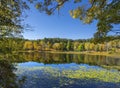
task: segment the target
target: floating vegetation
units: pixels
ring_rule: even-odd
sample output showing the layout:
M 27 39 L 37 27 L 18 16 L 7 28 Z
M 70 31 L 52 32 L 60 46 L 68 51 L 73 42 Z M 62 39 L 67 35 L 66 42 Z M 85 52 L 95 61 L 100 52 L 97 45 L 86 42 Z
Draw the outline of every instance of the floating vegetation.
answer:
M 101 68 L 94 68 L 91 66 L 92 67 L 88 66 L 79 66 L 75 67 L 75 70 L 74 67 L 69 68 L 69 69 L 57 67 L 47 66 L 38 66 L 34 67 L 21 67 L 23 68 L 17 67 L 19 68 L 16 74 L 25 74 L 29 75 L 28 74 L 37 78 L 35 75 L 32 74 L 44 74 L 44 76 L 46 75 L 50 75 L 50 76 L 55 78 L 62 77 L 73 79 L 85 79 L 85 80 L 89 79 L 93 79 L 97 81 L 110 82 L 115 83 L 120 82 L 120 72 L 116 70 L 109 70 Z

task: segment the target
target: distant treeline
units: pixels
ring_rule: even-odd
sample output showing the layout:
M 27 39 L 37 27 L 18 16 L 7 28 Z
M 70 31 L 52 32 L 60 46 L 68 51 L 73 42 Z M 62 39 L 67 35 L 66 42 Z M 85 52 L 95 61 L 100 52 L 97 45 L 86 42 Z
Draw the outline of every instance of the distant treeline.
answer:
M 110 51 L 115 52 L 119 51 L 120 47 L 120 38 L 119 36 L 115 37 L 111 36 L 105 39 L 101 39 L 103 40 L 101 42 L 97 42 L 93 39 L 81 39 L 75 40 L 69 39 L 53 38 L 47 38 L 36 40 L 30 40 L 19 38 L 1 38 L 0 41 L 0 52 L 6 53 L 16 51 L 31 51 L 29 50 L 36 51 Z

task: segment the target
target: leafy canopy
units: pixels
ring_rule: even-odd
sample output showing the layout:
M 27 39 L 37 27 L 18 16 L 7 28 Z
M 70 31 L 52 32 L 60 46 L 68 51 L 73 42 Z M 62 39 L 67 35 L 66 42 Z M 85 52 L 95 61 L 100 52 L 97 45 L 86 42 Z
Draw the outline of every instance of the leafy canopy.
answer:
M 101 37 L 105 37 L 109 31 L 113 28 L 113 24 L 119 24 L 120 22 L 120 0 L 86 0 L 86 3 L 80 6 L 79 4 L 78 7 L 76 9 L 70 10 L 70 14 L 73 18 L 82 20 L 85 23 L 89 24 L 93 22 L 95 20 L 97 20 L 98 21 L 97 26 L 97 31 L 94 36 L 99 38 Z M 70 1 L 74 3 L 72 4 L 81 3 L 82 3 L 83 0 L 72 0 L 74 1 L 70 0 L 43 0 L 45 1 L 40 1 L 38 2 L 40 3 L 36 4 L 36 8 L 40 11 L 44 11 L 45 12 L 49 15 L 51 15 L 56 9 L 60 10 L 61 7 L 65 5 L 65 3 Z M 86 6 L 87 5 L 89 6 Z
M 2 36 L 17 33 L 21 32 L 20 28 L 21 29 L 23 29 L 23 26 L 21 24 L 21 19 L 24 10 L 29 8 L 30 3 L 35 5 L 35 9 L 36 7 L 40 12 L 44 12 L 49 15 L 53 14 L 56 11 L 54 10 L 58 10 L 58 11 L 64 6 L 66 2 L 72 2 L 74 3 L 72 4 L 81 3 L 84 5 L 77 5 L 79 6 L 75 9 L 70 10 L 70 14 L 73 18 L 82 20 L 85 23 L 89 24 L 96 20 L 98 21 L 97 26 L 97 31 L 94 36 L 97 38 L 105 37 L 109 31 L 111 31 L 113 27 L 113 24 L 119 24 L 120 22 L 120 0 L 86 0 L 86 3 L 84 4 L 82 2 L 84 0 L 0 0 L 0 36 Z M 86 5 L 87 3 L 87 7 Z M 68 4 L 70 3 L 67 3 Z
M 22 32 L 23 26 L 21 22 L 23 18 L 22 19 L 23 15 L 23 11 L 26 9 L 28 9 L 28 7 L 26 3 L 21 0 L 0 0 L 0 37 L 13 36 L 17 35 L 17 36 Z

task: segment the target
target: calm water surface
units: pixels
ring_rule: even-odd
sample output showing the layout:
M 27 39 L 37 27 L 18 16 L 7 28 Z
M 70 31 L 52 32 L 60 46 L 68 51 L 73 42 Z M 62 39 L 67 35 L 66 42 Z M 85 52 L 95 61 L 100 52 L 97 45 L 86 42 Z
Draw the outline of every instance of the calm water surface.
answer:
M 20 84 L 19 87 L 22 88 L 120 88 L 120 58 L 114 58 L 103 56 L 84 55 L 74 54 L 60 54 L 42 53 L 20 53 L 19 55 L 15 55 L 11 57 L 13 62 L 16 69 L 13 73 L 16 75 L 16 79 L 18 84 Z

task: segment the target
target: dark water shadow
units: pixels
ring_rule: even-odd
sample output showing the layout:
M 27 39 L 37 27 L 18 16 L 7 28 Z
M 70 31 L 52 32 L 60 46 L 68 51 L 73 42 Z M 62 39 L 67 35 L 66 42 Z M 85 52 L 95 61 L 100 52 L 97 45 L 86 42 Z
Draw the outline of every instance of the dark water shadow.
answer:
M 1 59 L 0 62 L 0 88 L 20 88 L 22 84 L 23 84 L 25 79 L 24 78 L 23 76 L 22 78 L 18 80 L 18 79 L 15 73 L 13 72 L 16 70 L 17 70 L 13 64 L 9 61 L 4 59 Z

